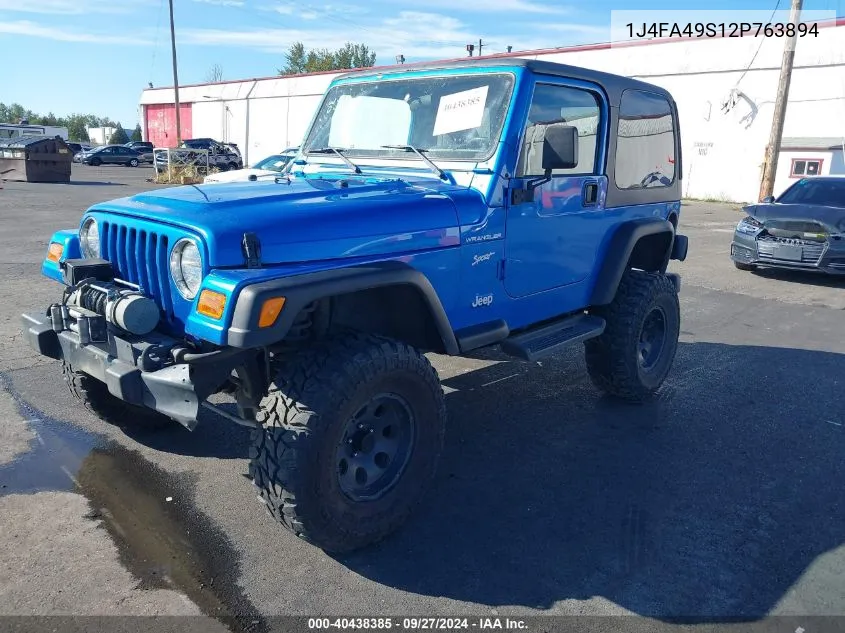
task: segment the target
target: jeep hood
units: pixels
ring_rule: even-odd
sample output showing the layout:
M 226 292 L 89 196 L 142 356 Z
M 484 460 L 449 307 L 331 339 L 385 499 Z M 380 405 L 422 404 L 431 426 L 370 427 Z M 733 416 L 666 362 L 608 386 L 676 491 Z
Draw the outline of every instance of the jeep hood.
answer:
M 793 230 L 799 232 L 809 232 L 822 230 L 827 233 L 834 234 L 845 234 L 845 208 L 834 207 L 819 205 L 771 203 L 762 203 L 743 207 L 744 211 L 755 218 L 763 224 L 765 228 L 783 232 Z
M 471 197 L 461 205 L 475 204 L 480 212 L 485 206 L 478 192 L 430 180 L 369 179 L 360 177 L 340 180 L 294 178 L 288 181 L 222 183 L 165 188 L 95 205 L 89 211 L 97 215 L 127 216 L 183 228 L 201 237 L 205 243 L 210 267 L 235 267 L 245 265 L 241 246 L 245 232 L 255 233 L 260 241 L 262 263 L 277 264 L 401 253 L 452 246 L 459 243 L 458 214 L 453 200 L 455 196 Z

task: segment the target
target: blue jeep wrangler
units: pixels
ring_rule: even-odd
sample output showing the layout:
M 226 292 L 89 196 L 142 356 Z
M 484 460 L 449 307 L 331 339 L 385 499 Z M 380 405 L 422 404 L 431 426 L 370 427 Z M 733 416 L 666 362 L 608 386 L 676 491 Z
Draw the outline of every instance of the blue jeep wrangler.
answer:
M 688 240 L 677 233 L 681 192 L 681 149 L 676 105 L 665 89 L 623 77 L 540 61 L 499 58 L 365 70 L 340 77 L 327 89 L 297 156 L 275 181 L 167 188 L 91 206 L 77 229 L 57 232 L 49 244 L 42 273 L 64 285 L 62 297 L 42 314 L 23 315 L 24 335 L 38 353 L 62 361 L 65 381 L 81 403 L 105 420 L 122 425 L 176 421 L 193 431 L 201 406 L 254 430 L 249 469 L 268 512 L 294 533 L 328 551 L 348 551 L 377 541 L 400 526 L 431 483 L 444 439 L 446 411 L 442 385 L 424 353 L 462 355 L 494 344 L 513 357 L 533 362 L 572 344 L 583 344 L 590 378 L 601 391 L 628 401 L 644 401 L 659 389 L 673 364 L 679 332 L 679 277 L 666 271 L 670 260 L 685 260 Z M 238 404 L 227 411 L 207 399 L 226 393 Z

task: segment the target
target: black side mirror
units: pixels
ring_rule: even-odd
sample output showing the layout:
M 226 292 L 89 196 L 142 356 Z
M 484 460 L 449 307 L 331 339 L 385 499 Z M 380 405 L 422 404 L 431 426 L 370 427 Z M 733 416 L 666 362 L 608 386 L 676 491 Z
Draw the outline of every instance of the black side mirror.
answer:
M 549 123 L 537 123 L 527 129 L 522 155 L 523 170 L 526 180 L 519 183 L 512 193 L 512 203 L 517 204 L 533 199 L 533 193 L 536 188 L 551 180 L 553 169 L 572 169 L 578 166 L 578 129 L 563 122 L 551 122 Z
M 771 196 L 771 195 L 764 198 L 763 197 L 762 203 L 773 203 L 775 200 L 774 196 Z
M 527 129 L 524 149 L 525 157 L 525 174 L 531 176 L 543 176 L 550 179 L 552 170 L 559 169 L 572 169 L 578 165 L 578 133 L 577 128 L 561 122 L 538 123 Z
M 542 166 L 547 177 L 551 175 L 552 171 L 558 169 L 572 169 L 578 166 L 578 131 L 576 127 L 558 123 L 554 123 L 545 127 L 542 152 Z

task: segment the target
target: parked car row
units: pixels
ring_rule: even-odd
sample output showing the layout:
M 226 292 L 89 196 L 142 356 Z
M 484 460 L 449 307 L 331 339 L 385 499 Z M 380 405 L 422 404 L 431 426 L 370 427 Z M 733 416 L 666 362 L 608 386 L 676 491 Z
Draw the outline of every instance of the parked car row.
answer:
M 110 164 L 122 165 L 136 167 L 143 162 L 151 162 L 151 158 L 152 150 L 149 151 L 150 156 L 126 145 L 105 145 L 80 152 L 74 155 L 73 161 L 88 165 L 95 166 Z
M 277 174 L 296 153 L 297 148 L 289 148 L 280 153 L 267 157 L 255 164 L 249 169 L 244 169 L 243 159 L 237 144 L 219 142 L 210 138 L 187 139 L 179 146 L 181 162 L 200 165 L 205 162 L 207 155 L 208 167 L 224 172 L 233 171 L 237 173 L 230 178 L 224 178 L 218 173 L 208 176 L 206 182 L 227 182 L 241 180 L 253 180 Z M 150 162 L 160 173 L 168 167 L 163 160 L 156 158 L 155 145 L 147 141 L 132 141 L 123 145 L 112 144 L 100 146 L 93 146 L 81 143 L 68 143 L 74 153 L 73 162 L 95 166 L 111 164 L 133 166 Z

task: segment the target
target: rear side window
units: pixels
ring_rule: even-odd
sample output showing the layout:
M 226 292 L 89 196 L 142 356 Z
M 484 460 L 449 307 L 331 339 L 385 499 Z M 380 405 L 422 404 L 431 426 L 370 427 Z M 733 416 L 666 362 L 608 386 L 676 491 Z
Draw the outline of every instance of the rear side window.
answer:
M 637 90 L 627 90 L 623 94 L 620 104 L 616 146 L 615 169 L 615 181 L 618 188 L 627 190 L 644 188 L 669 187 L 674 183 L 676 175 L 675 164 L 675 130 L 670 104 L 665 98 L 658 94 Z

